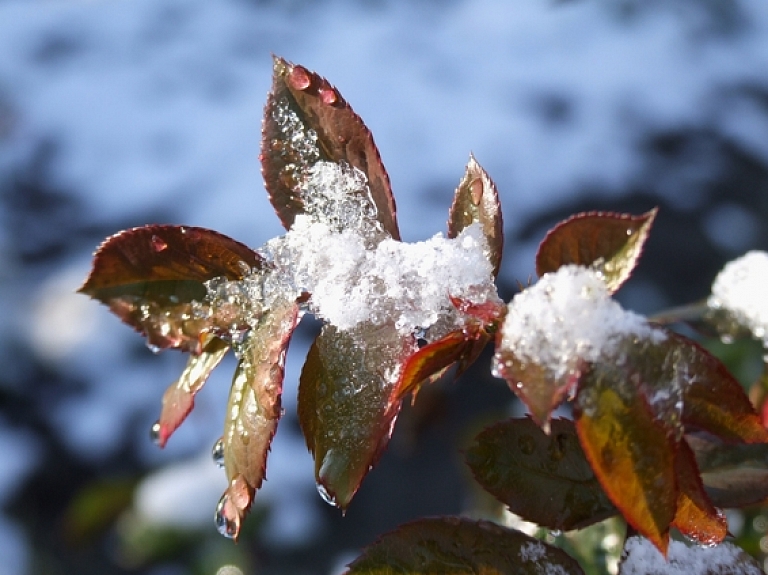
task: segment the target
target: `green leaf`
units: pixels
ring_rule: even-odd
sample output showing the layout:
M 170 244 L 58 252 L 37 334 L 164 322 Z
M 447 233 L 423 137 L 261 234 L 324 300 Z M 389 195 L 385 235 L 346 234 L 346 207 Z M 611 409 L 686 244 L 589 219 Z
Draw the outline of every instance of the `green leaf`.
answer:
M 364 323 L 350 330 L 341 331 L 330 325 L 325 325 L 310 350 L 300 378 L 299 397 L 299 419 L 309 450 L 314 454 L 316 479 L 319 490 L 326 500 L 342 509 L 346 509 L 364 477 L 379 458 L 389 439 L 402 402 L 394 396 L 396 380 L 405 361 L 417 349 L 412 337 L 404 337 L 391 325 L 378 326 Z
M 276 302 L 259 320 L 258 324 L 247 336 L 240 351 L 240 359 L 233 380 L 228 403 L 223 437 L 224 465 L 230 484 L 219 505 L 219 510 L 224 514 L 223 521 L 228 522 L 227 534 L 236 539 L 239 533 L 240 521 L 249 508 L 254 491 L 260 487 L 265 475 L 266 457 L 281 414 L 281 398 L 285 355 L 291 335 L 298 320 L 298 305 L 293 302 Z
M 516 531 L 508 529 L 486 521 L 473 521 L 457 518 L 424 519 L 407 524 L 383 536 L 375 543 L 365 549 L 362 555 L 351 564 L 345 575 L 391 575 L 407 573 L 413 575 L 442 574 L 461 575 L 465 574 L 500 575 L 539 575 L 543 573 L 584 574 L 577 561 L 563 551 Z
M 552 420 L 550 435 L 545 434 L 532 419 L 526 418 L 504 421 L 487 428 L 478 435 L 466 454 L 466 459 L 477 481 L 488 491 L 509 507 L 511 511 L 524 519 L 552 529 L 563 530 L 580 529 L 614 515 L 618 512 L 601 487 L 583 452 L 572 421 L 563 419 Z
M 212 371 L 221 361 L 229 349 L 229 344 L 215 337 L 210 337 L 203 347 L 202 352 L 198 355 L 191 355 L 186 366 L 179 379 L 170 386 L 163 395 L 161 415 L 156 425 L 156 432 L 157 442 L 160 447 L 164 447 L 170 436 L 181 424 L 194 407 L 194 397 L 202 388 Z
M 606 212 L 591 212 L 578 214 L 560 223 L 548 233 L 540 245 L 536 257 L 536 271 L 540 277 L 549 272 L 554 272 L 561 266 L 571 264 L 593 267 L 602 272 L 609 290 L 613 293 L 629 278 L 639 258 L 657 212 L 656 208 L 640 216 L 635 216 Z
M 674 464 L 675 440 L 670 431 L 653 412 L 640 389 L 644 379 L 643 366 L 621 365 L 605 362 L 592 366 L 581 379 L 576 404 L 576 426 L 582 447 L 603 489 L 625 518 L 637 531 L 652 541 L 661 552 L 666 552 L 669 527 L 675 516 L 678 494 L 676 489 Z
M 186 226 L 150 225 L 122 231 L 110 237 L 100 246 L 95 255 L 91 272 L 79 291 L 102 302 L 123 321 L 147 337 L 148 344 L 156 348 L 178 348 L 196 353 L 201 353 L 205 333 L 212 332 L 216 320 L 203 313 L 199 306 L 207 292 L 203 282 L 218 277 L 234 280 L 240 279 L 252 268 L 260 269 L 262 262 L 261 257 L 246 246 L 214 231 Z
M 768 498 L 768 444 L 741 444 L 725 443 L 711 436 L 695 435 L 685 437 L 694 452 L 704 486 L 710 498 L 716 506 L 726 508 L 743 507 L 763 502 Z
M 481 223 L 488 246 L 488 259 L 493 267 L 494 278 L 498 273 L 501 261 L 503 246 L 503 222 L 498 193 L 495 185 L 486 172 L 477 162 L 471 154 L 463 177 L 455 192 L 454 199 L 449 213 L 448 228 L 448 238 L 455 238 L 467 227 L 474 223 Z
M 290 228 L 296 215 L 305 212 L 305 205 L 298 188 L 312 166 L 319 161 L 344 162 L 361 171 L 367 178 L 371 196 L 377 212 L 376 217 L 386 232 L 394 239 L 400 239 L 396 218 L 396 210 L 389 180 L 370 131 L 337 90 L 327 80 L 299 65 L 295 65 L 275 56 L 273 82 L 264 113 L 261 159 L 262 171 L 269 196 L 278 216 L 286 229 Z

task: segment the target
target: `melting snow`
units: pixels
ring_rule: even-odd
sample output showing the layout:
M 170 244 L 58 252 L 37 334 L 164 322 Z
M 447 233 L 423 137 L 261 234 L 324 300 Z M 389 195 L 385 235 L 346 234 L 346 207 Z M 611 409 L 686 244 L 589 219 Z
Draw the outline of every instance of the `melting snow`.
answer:
M 630 537 L 625 544 L 626 557 L 621 566 L 621 575 L 695 575 L 713 573 L 752 575 L 762 574 L 762 570 L 753 562 L 748 564 L 744 559 L 748 556 L 738 547 L 727 542 L 713 547 L 688 546 L 681 542 L 670 541 L 667 561 L 648 539 L 640 537 Z
M 768 297 L 765 291 L 765 287 L 768 283 L 768 253 L 761 251 L 751 251 L 743 256 L 728 263 L 717 276 L 712 287 L 712 293 L 707 304 L 714 309 L 723 309 L 731 313 L 737 321 L 750 329 L 755 337 L 762 339 L 764 344 L 768 344 Z
M 591 362 L 612 354 L 621 339 L 629 335 L 661 342 L 665 337 L 665 333 L 650 326 L 644 317 L 625 310 L 612 299 L 604 281 L 598 272 L 581 266 L 567 265 L 542 277 L 539 282 L 515 296 L 508 306 L 508 312 L 502 327 L 501 349 L 512 350 L 519 360 L 532 362 L 545 366 L 558 378 L 567 374 L 575 357 Z M 502 361 L 497 353 L 496 361 Z

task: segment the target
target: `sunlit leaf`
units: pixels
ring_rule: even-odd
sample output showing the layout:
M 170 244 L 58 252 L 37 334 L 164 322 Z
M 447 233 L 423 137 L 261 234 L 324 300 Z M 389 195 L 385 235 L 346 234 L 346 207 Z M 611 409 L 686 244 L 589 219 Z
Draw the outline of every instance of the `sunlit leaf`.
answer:
M 768 499 L 768 444 L 743 444 L 725 443 L 711 436 L 702 435 L 686 436 L 686 438 L 695 455 L 705 489 L 715 506 L 727 508 L 743 507 L 759 503 Z
M 448 237 L 452 238 L 456 237 L 467 227 L 474 223 L 480 223 L 488 244 L 488 258 L 492 265 L 494 277 L 498 274 L 501 261 L 503 245 L 503 223 L 497 188 L 483 168 L 478 164 L 473 155 L 471 155 L 464 175 L 455 192 L 454 199 L 449 213 L 448 228 Z
M 416 393 L 423 382 L 430 380 L 440 375 L 456 361 L 472 363 L 491 338 L 481 327 L 477 326 L 473 329 L 464 329 L 451 332 L 442 338 L 423 347 L 410 356 L 405 363 L 396 386 L 393 392 L 393 401 L 400 401 L 410 392 Z
M 417 350 L 413 337 L 404 337 L 391 325 L 376 326 L 365 322 L 352 330 L 341 331 L 327 324 L 311 347 L 301 374 L 298 406 L 300 422 L 308 447 L 315 459 L 315 473 L 319 491 L 328 501 L 343 509 L 347 507 L 365 475 L 378 460 L 390 437 L 401 403 L 392 396 L 398 376 L 407 357 Z
M 295 65 L 277 56 L 274 61 L 273 85 L 265 108 L 261 157 L 262 171 L 271 201 L 284 227 L 290 228 L 296 215 L 304 212 L 304 202 L 297 190 L 311 166 L 319 161 L 345 162 L 365 174 L 377 213 L 376 217 L 392 238 L 400 239 L 395 212 L 395 204 L 389 180 L 370 131 L 337 90 L 323 78 L 300 65 Z
M 543 573 L 577 575 L 584 574 L 577 561 L 561 550 L 514 530 L 507 529 L 489 522 L 446 517 L 420 520 L 404 525 L 393 531 L 384 535 L 375 543 L 364 550 L 363 554 L 350 565 L 346 575 L 393 575 L 399 573 L 415 575 L 449 574 L 454 575 L 539 575 Z
M 191 355 L 186 366 L 179 379 L 170 386 L 163 395 L 161 415 L 156 425 L 156 441 L 160 447 L 164 447 L 169 437 L 181 424 L 193 408 L 195 395 L 200 391 L 212 371 L 221 361 L 229 348 L 229 344 L 215 337 L 210 337 L 199 355 Z
M 122 320 L 147 337 L 148 344 L 158 349 L 173 347 L 200 353 L 203 335 L 213 327 L 214 321 L 196 307 L 206 294 L 205 281 L 218 277 L 234 280 L 240 279 L 252 268 L 261 267 L 261 257 L 249 248 L 221 234 L 207 229 L 184 226 L 151 225 L 123 231 L 107 239 L 96 252 L 91 272 L 80 291 L 104 303 Z
M 260 318 L 257 326 L 249 333 L 240 350 L 240 360 L 235 373 L 229 397 L 223 437 L 224 465 L 230 485 L 219 505 L 225 519 L 234 523 L 226 533 L 236 539 L 239 531 L 239 520 L 249 508 L 253 492 L 260 487 L 265 475 L 266 457 L 281 414 L 281 398 L 285 355 L 290 338 L 298 319 L 298 305 L 293 302 L 278 302 Z
M 675 443 L 669 432 L 652 411 L 641 391 L 642 370 L 638 371 L 627 366 L 606 362 L 592 366 L 581 379 L 576 404 L 576 426 L 581 444 L 594 472 L 611 501 L 618 507 L 627 521 L 640 533 L 652 541 L 663 553 L 667 550 L 669 527 L 675 515 L 678 496 L 676 488 L 674 463 Z
M 533 420 L 526 418 L 504 421 L 487 428 L 478 435 L 466 454 L 466 460 L 478 482 L 488 491 L 509 507 L 511 511 L 524 519 L 552 529 L 563 530 L 579 529 L 614 515 L 617 511 L 602 489 L 583 452 L 572 420 L 552 419 L 550 435 L 545 434 Z
M 563 265 L 572 264 L 593 267 L 602 272 L 610 291 L 615 292 L 630 276 L 641 253 L 657 211 L 656 208 L 640 216 L 635 216 L 606 212 L 593 212 L 577 214 L 559 224 L 549 232 L 540 245 L 536 257 L 536 271 L 540 277 L 549 272 L 553 272 Z
M 673 524 L 681 533 L 703 545 L 714 545 L 722 542 L 727 534 L 728 527 L 726 518 L 722 512 L 715 508 L 704 489 L 694 455 L 687 442 L 684 440 L 679 443 L 675 459 L 675 469 L 679 494 L 676 513 Z

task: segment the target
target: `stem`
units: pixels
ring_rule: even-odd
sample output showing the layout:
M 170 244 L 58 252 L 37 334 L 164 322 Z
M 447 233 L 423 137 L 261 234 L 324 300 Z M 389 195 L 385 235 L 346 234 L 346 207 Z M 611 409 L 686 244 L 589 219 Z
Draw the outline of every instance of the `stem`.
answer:
M 709 309 L 706 299 L 700 301 L 673 308 L 659 312 L 648 317 L 648 321 L 666 325 L 679 322 L 700 320 Z

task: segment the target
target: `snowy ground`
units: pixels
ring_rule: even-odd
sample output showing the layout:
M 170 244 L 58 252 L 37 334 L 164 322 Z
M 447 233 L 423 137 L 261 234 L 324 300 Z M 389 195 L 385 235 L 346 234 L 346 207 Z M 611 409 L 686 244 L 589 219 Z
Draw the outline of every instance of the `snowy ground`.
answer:
M 768 160 L 768 112 L 745 88 L 768 89 L 768 4 L 763 0 L 649 2 L 613 0 L 549 1 L 457 0 L 450 2 L 323 2 L 220 0 L 5 0 L 0 3 L 0 184 L 8 189 L 13 174 L 35 163 L 44 144 L 53 146 L 40 178 L 79 201 L 79 216 L 97 226 L 141 224 L 148 213 L 162 214 L 168 222 L 210 227 L 256 247 L 282 231 L 263 190 L 257 160 L 261 111 L 271 78 L 271 52 L 303 64 L 329 78 L 371 127 L 392 180 L 404 240 L 423 240 L 444 229 L 452 194 L 471 150 L 499 185 L 508 230 L 588 185 L 618 195 L 639 179 L 645 167 L 637 149 L 650 133 L 684 128 L 715 130 L 765 164 Z M 146 411 L 146 428 L 136 430 L 136 443 L 143 445 L 163 387 L 175 378 L 183 360 L 170 356 L 136 367 L 125 346 L 134 336 L 94 303 L 71 293 L 85 277 L 94 243 L 81 242 L 49 267 L 26 265 L 14 256 L 25 241 L 0 211 L 0 309 L 2 342 L 22 337 L 41 362 L 89 381 L 87 392 L 57 405 L 51 415 L 65 442 L 97 461 L 107 455 L 137 409 Z M 310 535 L 317 518 L 307 517 L 299 506 L 314 495 L 310 461 L 299 437 L 278 433 L 264 497 L 300 505 L 270 532 L 297 540 Z M 146 444 L 146 461 L 154 465 L 209 449 L 218 435 L 231 365 L 224 364 L 199 399 L 196 413 L 163 454 Z M 0 412 L 0 497 L 4 502 L 42 459 L 33 436 L 11 427 Z M 11 520 L 0 516 L 0 553 L 10 574 L 23 572 L 29 558 L 21 531 Z M 697 201 L 690 185 L 718 167 L 703 164 L 695 174 L 680 174 L 657 191 L 680 205 Z M 530 248 L 506 259 L 501 273 L 523 279 L 532 271 Z M 216 500 L 193 495 L 199 510 L 186 510 L 189 521 L 208 521 Z M 294 410 L 299 361 L 288 361 L 286 409 Z M 306 343 L 295 342 L 288 357 L 302 358 Z M 14 388 L 13 368 L 0 383 Z

